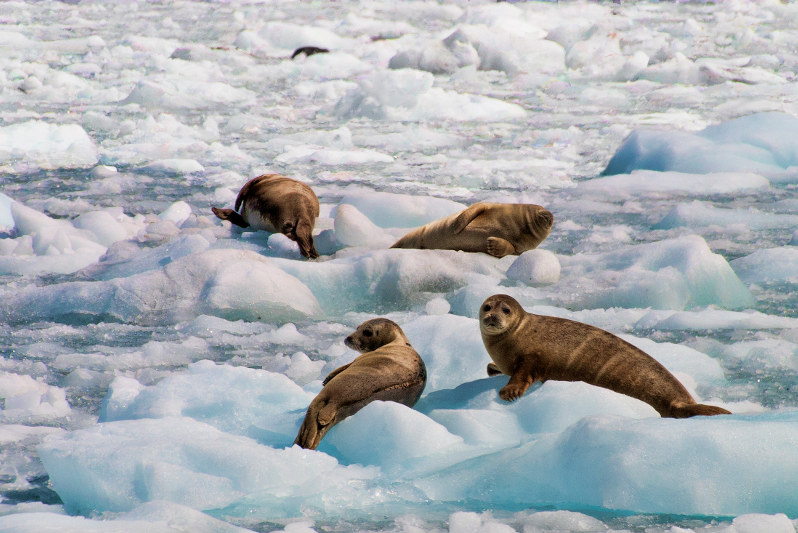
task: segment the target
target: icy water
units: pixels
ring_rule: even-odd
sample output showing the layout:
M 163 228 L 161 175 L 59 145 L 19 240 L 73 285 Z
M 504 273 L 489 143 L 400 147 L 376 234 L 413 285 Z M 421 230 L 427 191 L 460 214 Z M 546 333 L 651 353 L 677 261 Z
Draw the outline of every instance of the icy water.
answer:
M 0 531 L 237 531 L 618 531 L 793 531 L 798 517 L 798 195 L 798 6 L 792 3 L 398 2 L 100 2 L 0 3 Z M 497 398 L 506 378 L 490 378 L 475 316 L 485 296 L 510 293 L 530 311 L 588 322 L 622 336 L 664 363 L 699 400 L 732 410 L 731 416 L 665 421 L 643 403 L 579 383 L 545 382 L 510 406 Z M 356 356 L 342 341 L 360 322 L 385 315 L 400 324 L 430 372 L 425 393 L 414 410 L 393 404 L 372 404 L 331 431 L 316 452 L 291 447 L 303 414 L 327 374 Z M 555 226 L 538 252 L 499 259 L 461 252 L 387 249 L 405 231 L 483 200 L 542 204 L 555 214 Z M 322 257 L 309 263 L 282 236 L 234 229 L 211 216 L 210 206 L 231 207 L 243 182 L 265 172 L 279 172 L 312 185 L 322 203 L 315 238 Z M 289 59 L 296 47 L 329 48 L 329 53 Z

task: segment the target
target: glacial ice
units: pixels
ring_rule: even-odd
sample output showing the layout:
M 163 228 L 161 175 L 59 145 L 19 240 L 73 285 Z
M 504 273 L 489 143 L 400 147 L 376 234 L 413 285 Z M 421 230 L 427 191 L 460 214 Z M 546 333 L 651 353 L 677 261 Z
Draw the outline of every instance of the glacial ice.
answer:
M 32 287 L 6 296 L 0 306 L 0 315 L 6 321 L 17 322 L 33 319 L 62 319 L 82 315 L 86 315 L 99 319 L 110 319 L 154 324 L 163 321 L 176 321 L 198 307 L 202 312 L 230 318 L 243 318 L 254 320 L 264 316 L 274 320 L 288 320 L 320 314 L 321 310 L 315 297 L 303 283 L 273 265 L 270 260 L 254 252 L 243 250 L 210 250 L 181 257 L 156 270 L 103 281 L 76 281 L 41 287 Z
M 798 124 L 798 119 L 786 113 L 769 112 L 753 114 L 710 127 L 696 133 L 642 129 L 633 131 L 609 162 L 603 173 L 607 175 L 625 174 L 637 169 L 703 174 L 715 172 L 753 172 L 758 173 L 776 182 L 793 180 L 794 172 L 790 172 L 790 167 L 798 166 L 798 152 L 790 139 Z
M 777 248 L 760 249 L 747 256 L 736 259 L 730 263 L 740 279 L 748 283 L 758 283 L 780 281 L 794 283 L 798 282 L 798 247 L 792 246 L 786 246 Z
M 0 171 L 0 346 L 0 531 L 286 531 L 292 533 L 337 529 L 474 532 L 619 531 L 743 533 L 796 530 L 795 377 L 798 368 L 795 255 L 798 169 L 795 92 L 796 5 L 781 2 L 675 3 L 526 2 L 405 3 L 267 3 L 234 1 L 223 3 L 6 2 L 0 34 Z M 484 297 L 499 292 L 511 293 L 530 311 L 589 322 L 619 335 L 657 358 L 702 402 L 726 406 L 734 416 L 663 421 L 646 403 L 582 383 L 548 381 L 510 405 L 497 398 L 507 376 L 486 377 L 487 356 L 474 318 Z M 327 373 L 357 356 L 341 341 L 357 324 L 378 314 L 399 322 L 430 371 L 426 390 L 415 408 L 377 402 L 335 427 L 315 452 L 291 447 L 298 423 Z M 525 201 L 551 207 L 557 218 L 552 234 L 537 250 L 501 259 L 452 251 L 386 249 L 398 235 L 477 201 Z M 306 262 L 287 236 L 229 228 L 210 215 L 209 205 L 231 206 L 243 182 L 263 172 L 281 172 L 312 184 L 322 203 L 315 236 L 322 258 Z M 329 47 L 331 53 L 288 59 L 295 47 Z
M 79 124 L 53 124 L 43 121 L 33 120 L 0 127 L 0 170 L 12 173 L 22 173 L 61 168 L 90 168 L 97 163 L 99 156 L 96 144 Z
M 603 254 L 580 254 L 559 257 L 564 275 L 573 280 L 591 279 L 593 283 L 591 287 L 581 286 L 577 295 L 576 283 L 566 281 L 558 286 L 558 291 L 569 290 L 575 292 L 567 297 L 580 302 L 583 307 L 626 307 L 668 309 L 683 309 L 714 304 L 733 309 L 748 307 L 754 302 L 752 296 L 723 257 L 712 252 L 704 240 L 695 234 L 683 237 L 657 242 L 630 246 L 615 252 Z

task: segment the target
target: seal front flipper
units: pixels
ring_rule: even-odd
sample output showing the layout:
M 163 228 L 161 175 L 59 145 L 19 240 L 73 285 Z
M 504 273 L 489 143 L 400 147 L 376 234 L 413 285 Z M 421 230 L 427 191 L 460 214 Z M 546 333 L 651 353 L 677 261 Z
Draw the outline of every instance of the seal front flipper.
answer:
M 511 402 L 521 397 L 527 391 L 530 386 L 536 379 L 532 373 L 534 365 L 533 361 L 531 357 L 523 357 L 519 359 L 507 385 L 499 390 L 499 396 L 506 401 Z
M 515 247 L 508 241 L 499 237 L 487 237 L 487 253 L 495 257 L 500 258 L 515 253 Z
M 240 214 L 232 209 L 224 209 L 213 207 L 211 207 L 212 211 L 219 219 L 223 220 L 227 220 L 236 225 L 245 228 L 249 227 L 250 225 Z
M 453 223 L 451 228 L 454 234 L 460 234 L 473 220 L 486 211 L 488 205 L 481 202 L 472 205 L 459 214 Z
M 351 363 L 342 366 L 330 372 L 323 381 L 323 385 L 327 385 L 329 381 L 340 373 L 347 369 L 350 365 Z
M 501 370 L 499 370 L 498 366 L 494 363 L 492 362 L 487 365 L 487 372 L 488 376 L 494 376 L 502 374 Z

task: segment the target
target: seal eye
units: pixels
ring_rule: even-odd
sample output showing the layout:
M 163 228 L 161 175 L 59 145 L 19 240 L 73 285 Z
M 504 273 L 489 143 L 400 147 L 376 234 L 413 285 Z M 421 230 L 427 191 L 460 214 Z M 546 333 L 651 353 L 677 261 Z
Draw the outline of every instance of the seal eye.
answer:
M 486 312 L 490 311 L 491 307 L 489 304 L 487 304 L 483 306 L 483 311 Z
M 371 337 L 373 334 L 371 330 L 369 329 L 365 330 L 364 329 L 363 335 L 366 337 Z
M 502 307 L 502 311 L 505 315 L 509 315 L 511 311 L 510 311 L 509 307 L 505 306 Z

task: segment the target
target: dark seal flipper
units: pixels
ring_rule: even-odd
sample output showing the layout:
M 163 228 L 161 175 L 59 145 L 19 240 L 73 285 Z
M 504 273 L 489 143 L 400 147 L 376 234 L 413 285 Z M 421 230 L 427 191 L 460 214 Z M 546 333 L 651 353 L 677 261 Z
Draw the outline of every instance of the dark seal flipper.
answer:
M 211 207 L 212 211 L 219 219 L 223 220 L 227 220 L 234 224 L 243 228 L 249 227 L 250 225 L 241 215 L 232 209 L 222 209 L 214 207 Z
M 674 406 L 669 414 L 661 416 L 668 416 L 674 418 L 687 418 L 695 416 L 710 416 L 726 414 L 733 414 L 729 411 L 720 407 L 695 403 L 697 404 L 691 404 L 678 406 Z

